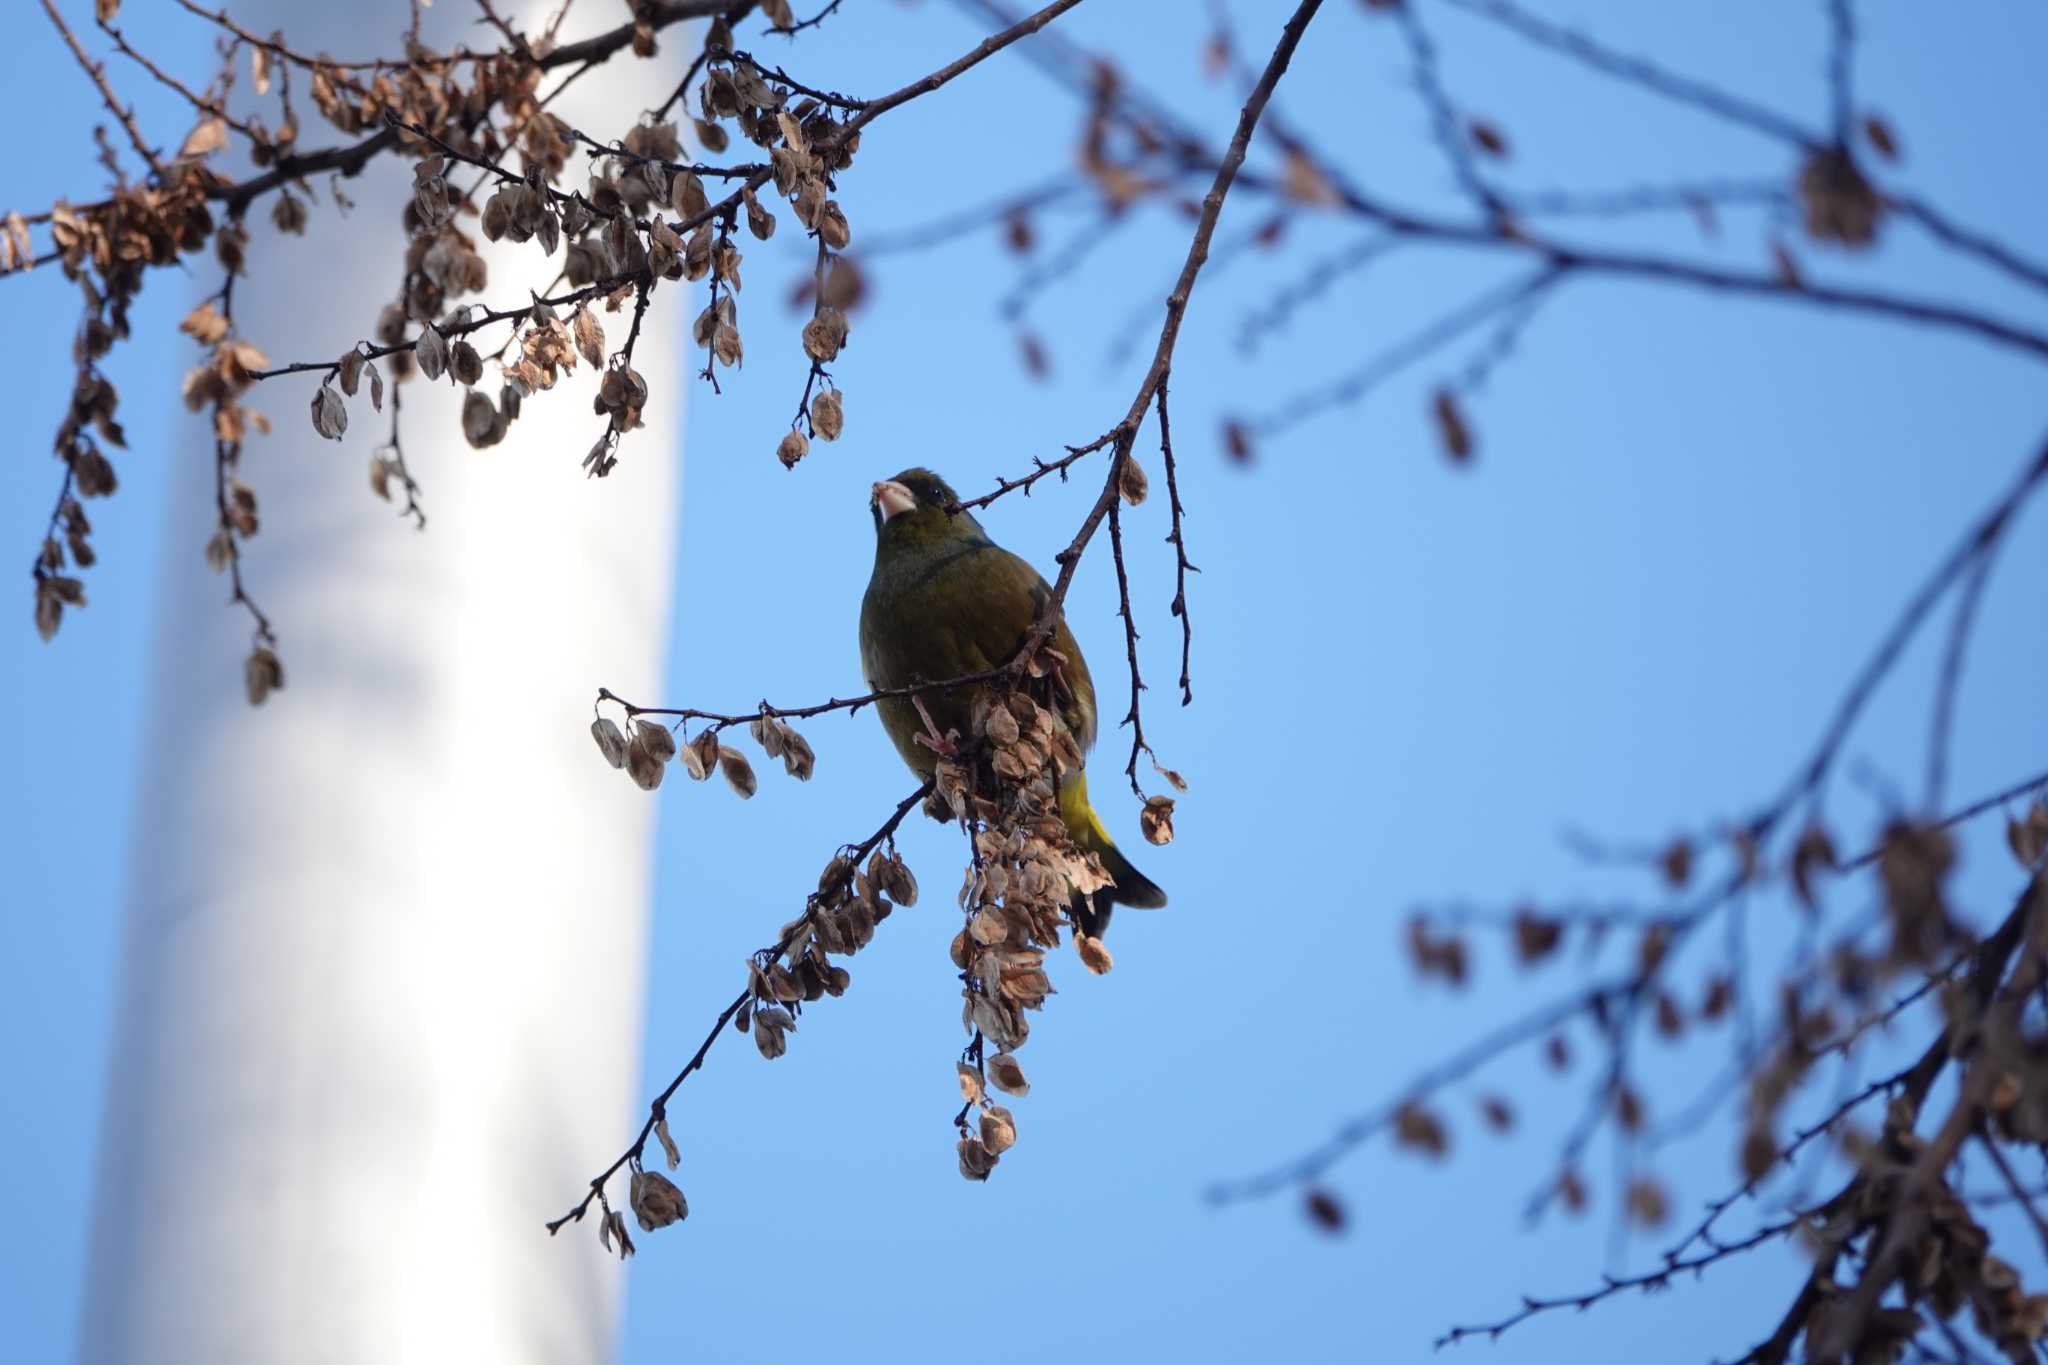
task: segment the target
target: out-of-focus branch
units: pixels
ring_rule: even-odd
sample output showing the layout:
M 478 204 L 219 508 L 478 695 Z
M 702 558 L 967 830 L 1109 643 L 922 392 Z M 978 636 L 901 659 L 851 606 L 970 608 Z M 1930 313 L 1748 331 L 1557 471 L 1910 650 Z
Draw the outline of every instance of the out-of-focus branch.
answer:
M 41 0 L 42 6 L 50 21 L 63 39 L 80 67 L 92 81 L 101 96 L 105 106 L 121 125 L 133 149 L 151 171 L 161 177 L 166 173 L 166 167 L 142 134 L 135 120 L 133 108 L 124 109 L 106 76 L 104 64 L 93 61 L 51 0 Z

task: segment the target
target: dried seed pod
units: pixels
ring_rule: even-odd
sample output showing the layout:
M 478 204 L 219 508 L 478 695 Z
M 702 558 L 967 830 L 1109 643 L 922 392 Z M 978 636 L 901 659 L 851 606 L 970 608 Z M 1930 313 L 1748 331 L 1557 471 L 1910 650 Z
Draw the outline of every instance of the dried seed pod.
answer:
M 705 729 L 691 743 L 692 755 L 684 759 L 684 766 L 694 780 L 706 780 L 719 766 L 720 747 L 715 730 Z
M 660 1173 L 636 1169 L 632 1175 L 629 1188 L 629 1202 L 643 1232 L 650 1232 L 683 1220 L 688 1216 L 687 1202 L 679 1188 Z
M 1085 968 L 1092 973 L 1098 975 L 1106 974 L 1113 968 L 1113 958 L 1100 939 L 1077 933 L 1075 937 L 1076 949 Z
M 460 419 L 465 440 L 474 448 L 481 449 L 489 448 L 502 440 L 507 430 L 507 423 L 494 404 L 485 395 L 472 389 L 465 396 Z
M 1312 1222 L 1327 1233 L 1333 1234 L 1342 1232 L 1347 1222 L 1347 1212 L 1344 1205 L 1337 1197 L 1322 1189 L 1312 1189 L 1305 1195 L 1305 1208 Z
M 892 855 L 887 862 L 883 887 L 897 904 L 907 907 L 914 907 L 918 898 L 918 885 L 912 872 L 900 857 Z
M 667 1119 L 665 1115 L 656 1122 L 655 1135 L 663 1149 L 668 1168 L 672 1170 L 677 1169 L 680 1163 L 679 1151 L 671 1135 Z
M 291 235 L 302 235 L 307 224 L 309 216 L 304 202 L 289 193 L 283 193 L 272 209 L 272 224 L 281 232 Z
M 2008 844 L 2013 854 L 2023 867 L 2031 870 L 2040 864 L 2048 853 L 2048 804 L 2037 798 L 2029 807 L 2022 818 L 2009 820 L 2007 830 Z
M 472 345 L 465 340 L 457 340 L 449 351 L 449 371 L 457 381 L 465 386 L 472 386 L 482 379 L 483 363 L 480 355 Z
M 1402 1105 L 1396 1112 L 1394 1125 L 1397 1144 L 1419 1150 L 1436 1157 L 1442 1157 L 1447 1153 L 1449 1144 L 1448 1132 L 1436 1116 L 1416 1103 L 1410 1102 Z
M 671 182 L 670 205 L 677 214 L 687 220 L 695 220 L 709 213 L 708 199 L 701 181 L 692 171 L 685 170 L 677 173 Z
M 850 858 L 842 853 L 833 855 L 822 871 L 818 883 L 819 896 L 834 900 L 843 899 L 854 875 L 854 864 Z
M 283 690 L 285 683 L 281 661 L 270 648 L 259 646 L 251 654 L 245 664 L 245 687 L 250 705 L 261 705 L 273 691 Z M 82 590 L 71 599 L 73 605 L 83 605 Z M 77 580 L 60 580 L 74 585 Z M 47 579 L 43 582 L 60 581 Z
M 1134 507 L 1140 505 L 1145 501 L 1149 491 L 1149 479 L 1143 468 L 1134 457 L 1126 455 L 1119 466 L 1118 482 L 1119 494 L 1126 503 Z
M 591 732 L 606 761 L 615 769 L 623 768 L 626 759 L 627 741 L 619 726 L 608 718 L 599 718 L 592 723 Z
M 413 348 L 413 355 L 423 375 L 430 381 L 438 380 L 446 370 L 448 358 L 446 344 L 439 331 L 431 323 L 423 326 Z
M 1630 1215 L 1638 1222 L 1647 1227 L 1659 1226 L 1666 1221 L 1669 1211 L 1668 1197 L 1661 1186 L 1653 1180 L 1643 1178 L 1635 1181 L 1630 1185 L 1627 1195 L 1627 1205 Z
M 971 1105 L 981 1102 L 984 1097 L 981 1077 L 974 1067 L 963 1061 L 956 1063 L 958 1082 L 963 1102 Z
M 986 722 L 985 735 L 998 748 L 1007 748 L 1019 743 L 1021 732 L 1017 719 L 1007 707 L 992 708 Z
M 346 431 L 347 413 L 343 398 L 333 389 L 324 383 L 319 386 L 311 403 L 311 422 L 317 434 L 324 438 L 339 440 Z M 81 479 L 81 491 L 85 492 L 86 480 Z
M 676 745 L 673 733 L 665 725 L 645 720 L 636 720 L 635 725 L 636 736 L 657 762 L 665 763 L 675 755 Z
M 684 741 L 679 748 L 677 757 L 690 779 L 700 781 L 705 780 L 710 774 L 712 768 L 707 766 L 703 755 L 696 740 Z
M 601 324 L 587 306 L 580 306 L 571 317 L 570 328 L 575 344 L 582 357 L 593 369 L 601 370 L 605 367 L 606 351 L 606 339 Z
M 1471 431 L 1452 392 L 1447 389 L 1439 389 L 1432 399 L 1432 409 L 1438 428 L 1439 439 L 1447 456 L 1455 463 L 1463 464 L 1469 461 L 1473 453 L 1474 443 Z
M 844 213 L 836 201 L 827 199 L 819 208 L 814 226 L 821 240 L 827 248 L 835 251 L 844 250 L 850 240 L 850 226 Z
M 794 1029 L 794 1021 L 788 1011 L 778 1007 L 755 1011 L 753 1022 L 753 1031 L 757 1048 L 765 1058 L 772 1060 L 786 1053 L 786 1033 Z
M 997 1163 L 997 1158 L 979 1138 L 962 1137 L 957 1145 L 958 1168 L 963 1177 L 972 1181 L 985 1181 Z
M 1529 909 L 1516 912 L 1513 924 L 1517 955 L 1523 964 L 1532 964 L 1545 958 L 1559 946 L 1563 935 L 1563 925 L 1556 920 L 1541 917 Z
M 743 339 L 737 328 L 729 323 L 723 323 L 715 329 L 711 344 L 711 350 L 720 364 L 730 367 L 742 364 L 744 357 Z
M 813 360 L 822 364 L 834 361 L 847 340 L 848 326 L 845 314 L 836 309 L 821 308 L 804 327 L 802 339 L 804 352 Z
M 726 151 L 729 146 L 729 137 L 722 127 L 716 124 L 699 119 L 692 119 L 693 130 L 700 145 L 704 150 L 715 155 Z
M 1148 798 L 1140 814 L 1141 828 L 1145 838 L 1154 845 L 1164 845 L 1171 842 L 1174 836 L 1173 819 L 1175 804 L 1173 798 L 1162 796 L 1153 796 Z
M 1016 1130 L 1013 1115 L 1005 1106 L 989 1105 L 982 1110 L 979 1126 L 982 1143 L 993 1156 L 999 1156 L 1015 1144 Z
M 809 441 L 802 432 L 792 429 L 784 435 L 777 448 L 776 454 L 778 459 L 785 468 L 792 468 L 805 456 L 809 448 Z
M 743 799 L 749 799 L 758 789 L 758 781 L 747 759 L 738 751 L 727 746 L 720 745 L 717 749 L 720 771 L 734 791 Z
M 783 735 L 773 716 L 761 715 L 750 723 L 749 732 L 756 742 L 761 745 L 766 755 L 771 759 L 781 757 L 784 749 Z
M 988 1079 L 997 1089 L 1014 1096 L 1023 1097 L 1029 1095 L 1030 1087 L 1014 1054 L 1005 1052 L 999 1053 L 987 1060 Z
M 1836 242 L 1852 248 L 1869 246 L 1874 240 L 1884 208 L 1883 200 L 1844 147 L 1833 147 L 1815 151 L 1801 169 L 1798 186 L 1807 232 L 1817 240 Z
M 642 735 L 636 731 L 628 744 L 626 758 L 626 770 L 634 782 L 644 790 L 652 791 L 660 786 L 665 770 L 665 760 L 654 756 L 650 751 Z
M 743 193 L 748 228 L 756 239 L 765 241 L 773 237 L 778 222 L 773 213 L 761 205 L 751 189 L 747 189 Z
M 814 772 L 815 764 L 815 754 L 810 745 L 792 728 L 777 722 L 782 735 L 783 749 L 782 756 L 786 773 L 800 781 L 808 781 Z

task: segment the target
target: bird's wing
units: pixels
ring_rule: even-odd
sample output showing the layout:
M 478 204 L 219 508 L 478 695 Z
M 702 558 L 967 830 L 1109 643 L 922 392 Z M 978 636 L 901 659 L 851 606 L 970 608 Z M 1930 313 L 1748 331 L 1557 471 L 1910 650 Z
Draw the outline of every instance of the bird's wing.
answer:
M 990 670 L 1011 662 L 1052 593 L 1048 584 L 1027 561 L 983 538 L 948 546 L 872 591 L 863 612 L 863 661 L 872 687 L 906 686 L 915 680 L 936 681 Z M 1084 750 L 1093 744 L 1096 726 L 1094 691 L 1077 643 L 1063 620 L 1051 643 L 1067 661 L 1062 673 L 1075 697 L 1066 709 L 1068 722 Z

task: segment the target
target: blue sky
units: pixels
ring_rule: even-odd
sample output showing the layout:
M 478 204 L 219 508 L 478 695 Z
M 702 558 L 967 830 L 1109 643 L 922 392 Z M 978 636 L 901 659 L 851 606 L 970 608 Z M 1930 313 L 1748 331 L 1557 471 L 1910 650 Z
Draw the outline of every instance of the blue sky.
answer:
M 677 1111 L 691 1221 L 646 1240 L 630 1274 L 623 1358 L 753 1356 L 784 1331 L 821 1332 L 846 1359 L 1152 1357 L 1422 1358 L 1441 1329 L 1594 1282 L 1612 1250 L 1612 1166 L 1596 1157 L 1594 1215 L 1527 1228 L 1519 1217 L 1588 1081 L 1546 1077 L 1526 1056 L 1447 1099 L 1457 1159 L 1439 1169 L 1375 1144 L 1334 1173 L 1355 1226 L 1326 1240 L 1287 1201 L 1215 1210 L 1200 1191 L 1300 1148 L 1542 993 L 1489 944 L 1462 994 L 1414 982 L 1399 945 L 1416 904 L 1643 891 L 1570 855 L 1562 829 L 1653 842 L 1753 806 L 1789 774 L 1904 597 L 2048 431 L 2037 362 L 1965 337 L 1808 309 L 1595 280 L 1551 300 L 1468 411 L 1481 444 L 1467 470 L 1438 454 L 1425 401 L 1464 350 L 1263 443 L 1251 468 L 1226 463 L 1214 434 L 1224 414 L 1268 412 L 1498 276 L 1470 253 L 1402 252 L 1313 306 L 1251 356 L 1232 344 L 1242 318 L 1355 227 L 1303 217 L 1279 257 L 1250 253 L 1202 280 L 1177 357 L 1173 388 L 1194 580 L 1194 707 L 1173 704 L 1178 642 L 1162 496 L 1126 517 L 1153 743 L 1191 782 L 1171 848 L 1140 844 L 1117 732 L 1105 730 L 1094 785 L 1103 814 L 1174 904 L 1117 919 L 1107 980 L 1058 962 L 1058 995 L 1034 1024 L 1019 1146 L 986 1188 L 960 1181 L 949 1148 L 959 1000 L 948 962 L 957 836 L 919 819 L 903 845 L 927 892 L 852 963 L 853 990 L 807 1014 L 784 1060 L 721 1048 Z M 977 493 L 1121 415 L 1142 367 L 1108 355 L 1129 311 L 1178 267 L 1186 227 L 1154 208 L 1032 299 L 1027 322 L 1051 350 L 1050 380 L 1025 376 L 997 306 L 1019 269 L 990 232 L 873 265 L 871 299 L 842 362 L 848 435 L 787 475 L 771 455 L 794 398 L 797 319 L 755 306 L 745 372 L 692 399 L 669 701 L 718 707 L 818 699 L 859 687 L 853 628 L 871 553 L 867 483 L 921 462 Z M 118 497 L 97 505 L 92 605 L 44 647 L 21 610 L 1 636 L 0 1063 L 14 1118 L 0 1129 L 0 1276 L 20 1359 L 60 1358 L 73 1342 L 127 841 L 153 590 L 167 480 L 184 347 L 171 330 L 188 294 L 154 279 L 115 369 L 132 444 Z M 646 1060 L 650 1090 L 674 1070 L 838 841 L 862 838 L 910 784 L 869 714 L 809 722 L 819 773 L 806 787 L 767 773 L 752 803 L 676 782 L 663 788 Z M 1900 183 L 2022 246 L 2048 207 L 2032 168 L 2048 101 L 2032 70 L 2048 31 L 2039 8 L 2004 2 L 1928 17 L 1867 4 L 1857 88 L 1900 132 Z M 1528 188 L 1790 175 L 1782 147 L 1588 76 L 1429 3 L 1451 87 L 1514 139 L 1504 180 Z M 1001 59 L 872 129 L 842 193 L 855 236 L 925 221 L 1071 165 L 1074 103 L 1021 62 Z M 1391 27 L 1330 0 L 1279 101 L 1379 194 L 1447 211 L 1457 204 Z M 1991 791 L 2047 766 L 2038 585 L 2048 578 L 2048 512 L 2021 522 L 1989 586 L 1962 695 L 1951 792 Z M 1577 3 L 1551 11 L 1818 125 L 1825 116 L 1823 5 Z M 1792 1289 L 1778 1248 L 1661 1295 L 1522 1325 L 1488 1359 L 1732 1357 L 1764 1335 Z M 0 367 L 17 453 L 0 470 L 0 549 L 30 557 L 55 481 L 45 448 L 68 389 L 69 297 L 53 276 L 9 281 Z M 92 96 L 43 26 L 24 22 L 0 59 L 17 134 L 0 185 L 7 208 L 86 194 Z M 787 60 L 819 85 L 876 94 L 940 65 L 979 37 L 953 6 L 855 0 Z M 1198 74 L 1204 24 L 1098 0 L 1061 24 L 1120 59 L 1220 142 L 1236 104 Z M 1804 251 L 1813 274 L 1962 297 L 2042 327 L 2048 307 L 1897 228 L 1869 260 Z M 1850 746 L 1851 768 L 1917 792 L 1935 649 L 1915 649 Z M 985 516 L 998 540 L 1048 566 L 1093 495 L 1095 472 Z M 1104 691 L 1120 690 L 1114 581 L 1100 545 L 1079 576 L 1069 612 Z M 1766 263 L 1761 221 L 1732 213 L 1709 244 L 1679 214 L 1615 234 L 1746 268 Z M 1656 1156 L 1683 1212 L 1732 1182 L 1732 1135 L 1717 1126 Z M 1723 1055 L 1722 1040 L 1651 1052 L 1651 1112 L 1669 1112 Z M 1992 822 L 1971 831 L 1959 887 L 1989 910 L 2017 886 Z M 137 6 L 130 31 L 195 71 L 205 56 L 195 29 Z M 773 298 L 803 266 L 789 232 L 749 254 L 753 297 Z M 1832 809 L 1851 836 L 1875 828 L 1872 784 L 1840 781 Z M 1497 1089 L 1524 1115 L 1509 1141 L 1479 1134 L 1474 1099 Z M 1240 32 L 1265 42 L 1286 6 L 1236 3 Z M 1048 211 L 1039 238 L 1056 248 L 1088 229 L 1085 213 Z M 1261 221 L 1249 198 L 1227 211 L 1219 241 Z M 406 533 L 366 498 L 362 535 Z M 1845 886 L 1831 912 L 1853 919 L 1870 896 Z M 130 80 L 145 113 L 180 119 Z

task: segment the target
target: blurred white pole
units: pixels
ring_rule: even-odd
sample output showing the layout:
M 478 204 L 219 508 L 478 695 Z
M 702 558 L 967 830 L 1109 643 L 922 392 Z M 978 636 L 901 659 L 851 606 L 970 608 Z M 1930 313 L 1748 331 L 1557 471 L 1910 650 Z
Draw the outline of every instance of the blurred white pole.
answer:
M 655 396 L 610 479 L 588 482 L 578 463 L 598 433 L 590 376 L 531 399 L 503 445 L 475 452 L 459 436 L 457 388 L 415 379 L 404 386 L 403 441 L 431 520 L 419 534 L 369 491 L 367 465 L 389 424 L 357 396 L 343 444 L 319 440 L 307 419 L 311 380 L 271 380 L 252 395 L 278 428 L 244 447 L 243 476 L 261 498 L 262 529 L 244 559 L 249 589 L 277 627 L 288 687 L 254 710 L 242 695 L 250 623 L 201 560 L 213 519 L 207 423 L 179 412 L 183 460 L 161 579 L 150 731 L 132 861 L 126 941 L 80 1357 L 89 1364 L 600 1362 L 610 1352 L 622 1270 L 599 1253 L 594 1218 L 551 1239 L 541 1224 L 571 1204 L 629 1134 L 636 1094 L 655 802 L 603 763 L 587 732 L 594 687 L 661 695 L 683 433 L 679 298 L 650 317 L 635 357 Z M 371 327 L 399 280 L 408 163 L 392 157 L 344 186 L 356 205 L 345 222 L 323 201 L 306 239 L 280 239 L 256 210 L 251 269 L 233 296 L 239 330 L 278 361 L 337 355 Z M 298 48 L 353 56 L 398 47 L 407 6 L 241 2 L 235 16 L 261 33 L 283 28 Z M 662 99 L 684 63 L 620 56 L 556 106 L 577 125 L 617 133 Z M 549 282 L 536 246 L 486 250 L 494 305 Z M 625 17 L 617 5 L 573 11 L 565 42 Z M 435 40 L 493 38 L 442 5 Z M 521 22 L 537 33 L 560 0 L 531 0 Z

